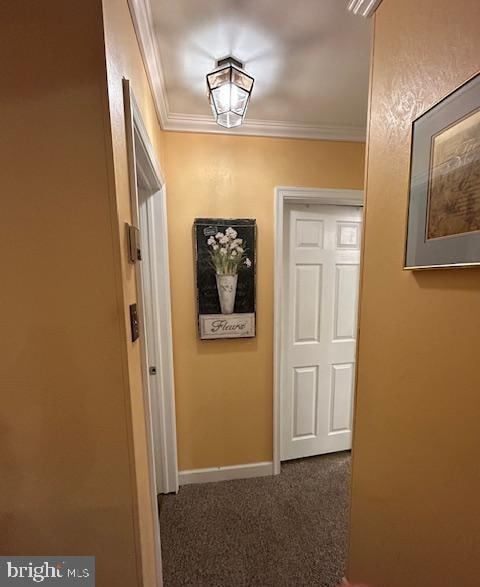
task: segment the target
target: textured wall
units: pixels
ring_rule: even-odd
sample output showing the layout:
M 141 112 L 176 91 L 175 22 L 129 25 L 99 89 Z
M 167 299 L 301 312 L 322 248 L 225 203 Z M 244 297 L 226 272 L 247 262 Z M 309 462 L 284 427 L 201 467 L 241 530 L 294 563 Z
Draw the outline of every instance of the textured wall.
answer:
M 165 138 L 172 300 L 179 469 L 188 469 L 266 461 L 272 460 L 272 396 L 274 187 L 283 185 L 311 187 L 361 189 L 363 185 L 364 144 L 354 143 L 260 138 L 180 133 L 165 133 Z M 257 258 L 257 337 L 252 339 L 201 341 L 197 337 L 192 236 L 192 225 L 195 217 L 239 217 L 256 218 L 258 227 Z
M 137 517 L 142 561 L 143 579 L 146 586 L 153 585 L 157 573 L 155 555 L 155 526 L 156 504 L 151 503 L 150 476 L 150 457 L 146 444 L 144 398 L 142 385 L 140 343 L 130 343 L 130 328 L 129 305 L 137 301 L 135 267 L 128 262 L 125 223 L 132 223 L 126 141 L 122 78 L 128 79 L 157 158 L 161 162 L 163 155 L 162 143 L 163 137 L 157 118 L 151 93 L 129 10 L 127 0 L 103 0 L 109 106 L 116 200 L 116 217 L 118 236 L 118 252 L 121 270 L 121 283 L 123 303 L 124 340 L 130 388 L 129 402 L 135 463 L 136 493 L 137 497 L 135 513 Z
M 139 585 L 135 538 L 134 502 L 128 420 L 128 382 L 124 365 L 123 309 L 119 299 L 118 231 L 112 221 L 115 214 L 111 152 L 108 138 L 107 93 L 101 0 L 2 2 L 0 37 L 2 89 L 0 97 L 1 224 L 2 264 L 2 335 L 0 343 L 1 433 L 0 552 L 4 555 L 96 555 L 97 585 L 131 587 Z
M 480 328 L 480 271 L 476 269 L 415 272 L 402 270 L 407 204 L 411 121 L 480 69 L 479 0 L 384 0 L 376 16 L 367 175 L 366 227 L 360 319 L 358 378 L 354 446 L 352 523 L 349 568 L 351 579 L 362 579 L 380 587 L 460 586 L 478 582 L 480 571 L 478 523 L 480 519 L 480 482 L 478 420 L 480 413 L 480 371 L 478 367 L 478 344 Z

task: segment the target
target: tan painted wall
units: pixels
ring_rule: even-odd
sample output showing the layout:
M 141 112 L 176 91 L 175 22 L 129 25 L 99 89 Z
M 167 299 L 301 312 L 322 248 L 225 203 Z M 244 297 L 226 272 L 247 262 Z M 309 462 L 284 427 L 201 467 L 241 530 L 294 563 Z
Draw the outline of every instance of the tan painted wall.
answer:
M 3 408 L 1 423 L 2 437 L 1 554 L 94 554 L 97 558 L 97 585 L 152 586 L 155 578 L 153 520 L 156 510 L 150 502 L 148 459 L 146 445 L 138 343 L 129 343 L 128 305 L 136 300 L 134 271 L 127 262 L 124 223 L 131 220 L 127 171 L 122 76 L 129 79 L 158 158 L 162 160 L 161 135 L 126 0 L 64 2 L 60 0 L 47 3 L 18 2 L 3 10 L 1 22 L 2 79 L 0 159 L 2 163 L 2 249 L 9 252 L 4 259 L 5 286 L 2 292 L 2 306 L 9 309 L 2 321 L 1 374 Z
M 272 371 L 273 325 L 273 276 L 274 188 L 281 185 L 359 189 L 363 188 L 364 145 L 353 143 L 276 139 L 180 133 L 165 133 L 165 138 L 173 323 L 179 469 L 187 469 L 266 461 L 272 460 Z M 252 339 L 221 341 L 200 341 L 197 334 L 192 239 L 192 225 L 195 217 L 256 217 L 258 226 L 257 271 L 257 337 Z
M 384 0 L 376 16 L 368 166 L 365 254 L 361 303 L 359 368 L 354 446 L 352 523 L 349 568 L 351 577 L 384 587 L 457 586 L 476 583 L 480 574 L 479 540 L 480 500 L 479 452 L 480 376 L 478 357 L 480 322 L 480 270 L 439 270 L 421 273 L 402 270 L 407 200 L 411 121 L 480 69 L 480 5 L 477 0 Z
M 16 555 L 97 555 L 97 585 L 138 586 L 139 570 L 135 554 L 134 493 L 130 453 L 125 334 L 121 293 L 118 229 L 112 222 L 116 206 L 113 188 L 111 148 L 108 137 L 107 91 L 101 5 L 100 0 L 52 0 L 48 2 L 3 2 L 0 23 L 0 50 L 2 57 L 2 89 L 0 95 L 1 222 L 2 274 L 2 336 L 0 342 L 1 418 L 1 553 Z
M 157 118 L 154 105 L 127 2 L 126 0 L 103 0 L 110 117 L 115 175 L 115 189 L 116 193 L 124 306 L 124 316 L 126 332 L 130 335 L 129 304 L 137 302 L 135 273 L 134 266 L 128 262 L 125 223 L 132 223 L 127 155 L 122 78 L 128 79 L 156 155 L 161 164 L 163 153 L 162 145 L 163 137 Z M 157 570 L 155 566 L 155 527 L 153 522 L 157 507 L 152 508 L 150 497 L 150 462 L 146 442 L 145 416 L 141 372 L 140 342 L 132 344 L 127 340 L 127 359 L 130 384 L 133 439 L 135 460 L 138 518 L 142 559 L 143 578 L 146 585 L 154 585 Z

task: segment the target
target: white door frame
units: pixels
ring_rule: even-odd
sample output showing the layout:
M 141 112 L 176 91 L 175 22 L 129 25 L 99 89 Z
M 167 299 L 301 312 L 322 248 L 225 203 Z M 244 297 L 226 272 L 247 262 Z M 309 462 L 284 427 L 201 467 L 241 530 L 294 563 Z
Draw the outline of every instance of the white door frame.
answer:
M 156 362 L 159 378 L 150 378 L 150 385 L 156 395 L 156 407 L 158 411 L 155 415 L 161 422 L 161 438 L 154 451 L 158 455 L 164 481 L 164 487 L 155 488 L 164 493 L 178 492 L 178 472 L 174 386 L 173 353 L 169 269 L 167 212 L 165 180 L 142 118 L 141 113 L 127 79 L 123 79 L 127 136 L 127 150 L 130 154 L 129 161 L 130 190 L 132 197 L 132 220 L 134 225 L 139 227 L 139 206 L 137 188 L 137 170 L 143 182 L 149 189 L 152 195 L 148 198 L 149 218 L 148 232 L 150 253 L 153 261 L 150 267 L 152 281 L 156 295 L 152 301 L 154 310 L 155 322 L 152 333 L 155 341 Z M 141 306 L 142 300 L 140 265 L 136 263 L 137 290 L 138 295 L 137 304 Z M 146 356 L 144 356 L 144 377 L 148 377 L 148 369 Z M 141 327 L 141 334 L 145 337 L 145 331 Z M 143 354 L 146 347 L 142 344 Z M 153 385 L 157 380 L 159 385 Z M 151 408 L 147 403 L 146 408 Z
M 281 469 L 280 454 L 281 393 L 284 384 L 281 363 L 283 344 L 285 334 L 284 330 L 283 309 L 284 302 L 282 289 L 284 277 L 284 212 L 287 204 L 317 204 L 355 206 L 363 206 L 363 191 L 359 190 L 324 189 L 317 188 L 277 187 L 275 190 L 275 209 L 274 213 L 275 221 L 274 280 L 274 360 L 273 365 L 274 369 L 273 376 L 273 470 L 274 474 L 279 474 Z

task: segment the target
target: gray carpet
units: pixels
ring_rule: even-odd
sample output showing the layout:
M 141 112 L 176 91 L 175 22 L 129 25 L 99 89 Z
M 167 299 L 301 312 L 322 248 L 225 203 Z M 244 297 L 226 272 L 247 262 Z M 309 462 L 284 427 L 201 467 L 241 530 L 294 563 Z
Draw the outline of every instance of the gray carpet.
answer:
M 350 453 L 346 452 L 285 462 L 280 476 L 183 486 L 178 495 L 163 496 L 160 517 L 164 580 L 165 587 L 187 586 L 204 587 L 282 586 L 295 587 L 301 586 L 332 587 L 343 577 L 346 555 L 350 482 Z

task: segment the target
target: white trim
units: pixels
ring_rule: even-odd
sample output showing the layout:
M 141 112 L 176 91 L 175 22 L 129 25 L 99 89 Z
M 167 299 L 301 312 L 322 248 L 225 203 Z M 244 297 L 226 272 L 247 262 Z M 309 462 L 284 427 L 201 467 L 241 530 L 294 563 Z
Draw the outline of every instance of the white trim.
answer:
M 162 466 L 163 487 L 157 487 L 154 479 L 154 493 L 155 505 L 157 492 L 167 493 L 178 491 L 178 476 L 173 366 L 173 352 L 169 274 L 166 193 L 163 175 L 128 80 L 123 79 L 127 135 L 127 148 L 129 155 L 129 166 L 130 186 L 132 197 L 132 222 L 139 227 L 139 213 L 137 185 L 137 171 L 149 189 L 150 195 L 148 203 L 150 221 L 148 226 L 149 248 L 152 256 L 151 271 L 152 282 L 156 295 L 152 302 L 155 319 L 155 344 L 156 366 L 160 367 L 159 374 L 159 384 L 155 385 L 157 417 L 161 424 L 161 439 L 157 441 L 151 456 L 153 469 L 157 466 Z M 147 423 L 149 439 L 153 446 L 153 435 L 151 422 L 152 410 L 148 396 L 144 399 L 151 417 Z M 142 346 L 143 378 L 148 378 L 148 363 L 145 351 L 146 342 Z M 137 290 L 137 302 L 140 318 L 143 314 L 143 291 Z M 137 288 L 141 286 L 140 264 L 136 263 Z M 146 332 L 141 328 L 142 337 Z M 148 382 L 144 381 L 144 391 Z
M 360 15 L 367 18 L 372 17 L 378 8 L 382 0 L 350 0 L 347 9 L 356 15 Z
M 132 223 L 138 227 L 139 223 L 139 212 L 137 186 L 137 165 L 135 144 L 136 126 L 134 122 L 134 100 L 128 80 L 123 79 L 123 90 L 127 156 L 130 196 L 132 211 Z M 148 473 L 148 479 L 150 490 L 150 506 L 153 513 L 158 512 L 157 497 L 157 491 L 155 475 L 155 456 L 150 401 L 146 379 L 148 376 L 146 367 L 147 363 L 146 353 L 145 332 L 141 327 L 141 338 L 142 386 L 145 411 L 145 423 L 147 454 L 149 460 Z M 162 562 L 159 520 L 155 514 L 153 520 L 155 543 L 154 548 L 156 579 L 155 583 L 159 587 L 163 585 Z M 137 299 L 138 315 L 143 323 L 143 300 L 140 269 L 137 262 L 136 267 Z
M 179 485 L 178 476 L 177 443 L 175 398 L 172 325 L 171 310 L 170 278 L 168 244 L 168 230 L 166 196 L 166 188 L 164 183 L 161 198 L 151 198 L 152 213 L 149 218 L 156 217 L 158 222 L 151 224 L 150 229 L 153 236 L 153 242 L 157 244 L 152 252 L 156 271 L 154 271 L 154 280 L 156 284 L 157 300 L 156 304 L 159 328 L 160 357 L 162 384 L 161 388 L 163 392 L 160 396 L 163 402 L 164 432 L 165 451 L 164 486 L 164 493 L 178 492 Z
M 174 388 L 171 313 L 168 249 L 166 245 L 167 223 L 165 200 L 165 186 L 161 190 L 148 197 L 141 227 L 148 249 L 148 272 L 143 273 L 149 277 L 149 290 L 143 293 L 150 306 L 154 320 L 145 324 L 147 331 L 147 340 L 152 342 L 152 347 L 149 351 L 150 364 L 157 366 L 157 375 L 148 377 L 152 398 L 152 415 L 160 425 L 153 430 L 157 433 L 154 452 L 156 468 L 158 472 L 157 478 L 161 479 L 161 485 L 157 483 L 157 492 L 166 493 L 178 492 L 178 479 Z
M 196 483 L 202 483 L 259 477 L 268 476 L 273 474 L 273 462 L 260 462 L 230 466 L 179 471 L 179 481 L 180 485 L 184 485 Z
M 283 231 L 284 225 L 284 209 L 286 204 L 293 203 L 310 203 L 334 205 L 348 205 L 363 206 L 363 191 L 357 190 L 323 189 L 290 187 L 276 187 L 275 191 L 274 204 L 275 232 L 274 267 L 274 345 L 273 400 L 273 474 L 280 474 L 280 448 L 281 444 L 280 433 L 281 403 L 282 373 L 281 364 L 283 341 L 285 334 L 283 330 L 282 295 L 284 248 Z
M 136 156 L 136 161 L 139 166 L 141 171 L 144 170 L 143 180 L 152 191 L 161 189 L 165 184 L 165 179 L 146 128 L 139 108 L 133 93 L 131 93 L 130 101 L 131 105 L 135 136 L 135 139 L 139 141 L 141 149 L 137 149 Z
M 344 126 L 310 125 L 281 121 L 269 121 L 247 118 L 241 126 L 234 129 L 226 129 L 218 125 L 211 117 L 204 115 L 172 114 L 167 115 L 164 130 L 209 133 L 218 134 L 231 134 L 243 136 L 260 136 L 284 138 L 293 138 L 340 141 L 365 142 L 366 138 L 366 127 Z
M 150 8 L 149 0 L 128 0 L 133 22 L 151 89 L 160 125 L 164 130 L 249 136 L 257 136 L 342 141 L 365 142 L 366 138 L 366 126 L 344 126 L 314 125 L 303 124 L 284 121 L 270 121 L 247 118 L 243 125 L 235 129 L 222 129 L 209 115 L 199 115 L 172 113 L 169 108 L 164 76 Z
M 164 128 L 168 118 L 168 105 L 164 79 L 162 68 L 159 62 L 159 53 L 153 29 L 153 23 L 149 4 L 148 0 L 128 0 L 129 7 L 143 60 L 153 96 L 157 113 L 161 127 Z

